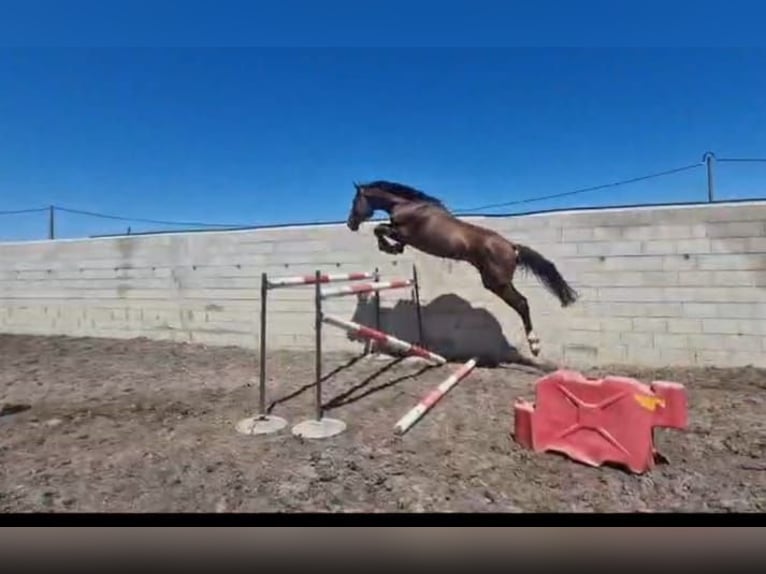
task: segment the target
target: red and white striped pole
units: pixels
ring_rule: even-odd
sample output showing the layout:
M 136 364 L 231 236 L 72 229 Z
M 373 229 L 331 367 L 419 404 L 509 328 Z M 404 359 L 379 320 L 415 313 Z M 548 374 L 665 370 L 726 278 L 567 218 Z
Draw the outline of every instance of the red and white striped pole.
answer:
M 395 425 L 395 432 L 400 435 L 405 433 L 412 425 L 428 411 L 454 386 L 469 374 L 474 368 L 477 362 L 476 358 L 472 358 L 455 371 L 446 379 L 419 401 L 419 403 L 404 415 Z
M 322 298 L 341 296 L 374 292 L 391 289 L 403 288 L 412 286 L 414 282 L 410 279 L 405 280 L 394 280 L 382 282 L 364 283 L 325 289 L 322 292 Z
M 382 332 L 351 321 L 346 320 L 330 315 L 325 314 L 323 320 L 328 323 L 366 339 L 375 341 L 410 356 L 415 356 L 430 360 L 438 364 L 444 364 L 447 362 L 445 358 L 426 349 L 399 339 Z
M 302 285 L 312 285 L 318 282 L 315 275 L 307 275 L 304 276 L 280 277 L 268 280 L 269 287 L 272 288 Z M 365 279 L 374 279 L 374 272 L 353 272 L 351 273 L 321 274 L 319 278 L 319 283 L 326 283 L 342 281 L 353 281 Z

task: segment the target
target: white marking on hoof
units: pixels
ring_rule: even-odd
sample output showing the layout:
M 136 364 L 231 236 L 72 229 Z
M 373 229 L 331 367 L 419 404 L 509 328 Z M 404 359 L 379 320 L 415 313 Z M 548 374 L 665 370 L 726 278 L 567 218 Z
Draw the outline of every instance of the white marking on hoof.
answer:
M 530 349 L 533 355 L 537 356 L 540 352 L 541 348 L 539 339 L 533 331 L 531 331 L 527 336 L 528 341 Z

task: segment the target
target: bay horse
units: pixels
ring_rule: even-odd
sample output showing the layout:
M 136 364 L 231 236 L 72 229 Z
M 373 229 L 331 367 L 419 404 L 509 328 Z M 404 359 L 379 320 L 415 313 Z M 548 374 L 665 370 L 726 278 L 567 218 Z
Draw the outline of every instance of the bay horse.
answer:
M 389 223 L 382 223 L 373 228 L 379 249 L 388 254 L 402 254 L 406 245 L 436 257 L 468 262 L 479 272 L 484 287 L 496 295 L 517 312 L 522 320 L 530 350 L 536 357 L 540 351 L 540 342 L 533 329 L 528 301 L 512 283 L 517 266 L 530 270 L 552 294 L 556 296 L 564 308 L 576 301 L 578 295 L 562 276 L 552 262 L 528 246 L 510 241 L 494 231 L 459 219 L 452 214 L 440 200 L 423 192 L 399 183 L 386 181 L 375 181 L 365 184 L 354 183 L 356 191 L 347 220 L 347 227 L 354 232 L 358 231 L 361 223 L 369 219 L 379 210 L 389 213 Z

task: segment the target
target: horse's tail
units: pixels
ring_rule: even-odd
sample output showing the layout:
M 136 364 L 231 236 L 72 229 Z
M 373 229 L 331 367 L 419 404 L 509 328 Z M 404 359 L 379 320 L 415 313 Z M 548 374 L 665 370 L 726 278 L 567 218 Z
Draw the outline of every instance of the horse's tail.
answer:
M 553 262 L 547 259 L 542 255 L 528 246 L 519 244 L 515 244 L 518 252 L 518 264 L 522 267 L 531 270 L 536 277 L 542 282 L 544 286 L 560 300 L 562 307 L 565 307 L 575 302 L 578 296 L 577 292 L 569 285 L 559 272 Z

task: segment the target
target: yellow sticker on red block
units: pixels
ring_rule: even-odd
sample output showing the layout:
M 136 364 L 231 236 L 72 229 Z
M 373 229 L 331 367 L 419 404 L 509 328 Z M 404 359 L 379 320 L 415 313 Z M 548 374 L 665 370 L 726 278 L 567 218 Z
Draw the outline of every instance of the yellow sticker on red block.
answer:
M 658 406 L 664 408 L 665 406 L 665 400 L 659 397 L 637 394 L 633 396 L 638 403 L 644 408 L 651 411 L 655 411 Z

